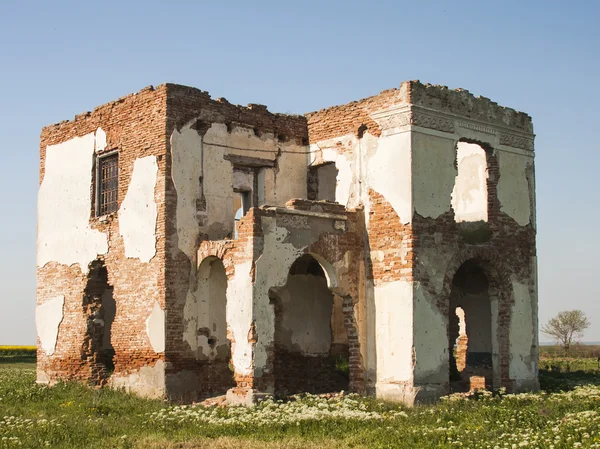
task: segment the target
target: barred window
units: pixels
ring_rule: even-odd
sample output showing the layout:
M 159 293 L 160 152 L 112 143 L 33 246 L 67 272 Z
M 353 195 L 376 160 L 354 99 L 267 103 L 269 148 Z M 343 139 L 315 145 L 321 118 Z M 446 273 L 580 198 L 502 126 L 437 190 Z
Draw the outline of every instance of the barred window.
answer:
M 114 153 L 106 156 L 99 157 L 97 161 L 96 192 L 96 215 L 101 216 L 112 213 L 118 209 L 118 153 Z

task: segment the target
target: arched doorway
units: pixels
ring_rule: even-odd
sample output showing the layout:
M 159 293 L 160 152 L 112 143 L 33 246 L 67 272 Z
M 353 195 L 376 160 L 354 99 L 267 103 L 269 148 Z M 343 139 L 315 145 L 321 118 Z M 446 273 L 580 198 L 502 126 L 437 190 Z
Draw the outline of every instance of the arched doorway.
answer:
M 276 394 L 286 395 L 304 392 L 319 393 L 346 390 L 349 384 L 348 343 L 342 310 L 342 298 L 334 295 L 328 286 L 328 276 L 322 266 L 312 255 L 306 254 L 297 259 L 290 268 L 286 283 L 283 287 L 271 288 L 270 295 L 275 311 L 274 387 Z
M 449 321 L 449 369 L 450 387 L 452 391 L 466 391 L 477 388 L 493 388 L 493 351 L 492 313 L 489 278 L 483 268 L 475 260 L 468 260 L 460 266 L 453 278 L 450 296 Z
M 227 306 L 227 276 L 225 268 L 221 260 L 216 257 L 208 257 L 200 264 L 198 274 L 198 288 L 197 293 L 198 303 L 197 318 L 198 358 L 208 362 L 208 383 L 205 394 L 224 394 L 227 390 L 235 385 L 230 367 L 231 355 L 231 346 L 227 336 L 227 320 L 226 316 Z

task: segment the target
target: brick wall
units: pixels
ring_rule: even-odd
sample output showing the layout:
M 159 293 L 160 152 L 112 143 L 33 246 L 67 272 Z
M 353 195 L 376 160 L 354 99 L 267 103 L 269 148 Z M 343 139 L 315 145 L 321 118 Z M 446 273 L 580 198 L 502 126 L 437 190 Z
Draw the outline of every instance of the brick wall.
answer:
M 108 271 L 108 283 L 113 286 L 117 312 L 112 328 L 112 342 L 115 352 L 115 376 L 125 376 L 143 366 L 152 365 L 164 356 L 153 351 L 146 334 L 145 321 L 156 301 L 164 308 L 165 198 L 165 144 L 167 137 L 164 117 L 166 110 L 166 86 L 160 86 L 155 89 L 151 87 L 98 107 L 93 111 L 78 115 L 71 121 L 65 121 L 45 127 L 42 131 L 40 145 L 40 183 L 45 173 L 45 157 L 46 147 L 94 132 L 100 127 L 107 133 L 107 152 L 116 148 L 119 152 L 119 206 L 125 197 L 132 174 L 134 161 L 138 158 L 153 155 L 157 158 L 158 170 L 155 198 L 158 211 L 156 231 L 156 256 L 148 263 L 125 257 L 122 237 L 119 233 L 119 220 L 116 211 L 101 221 L 93 216 L 90 219 L 90 227 L 109 234 L 109 252 L 101 257 Z M 65 295 L 64 317 L 60 326 L 55 353 L 50 357 L 38 348 L 38 368 L 46 373 L 52 380 L 74 378 L 96 382 L 92 377 L 93 361 L 82 352 L 87 325 L 84 311 L 83 294 L 87 281 L 87 275 L 82 273 L 77 265 L 69 267 L 53 262 L 37 269 L 37 292 L 38 304 L 48 298 L 59 295 Z M 92 189 L 90 185 L 90 206 Z

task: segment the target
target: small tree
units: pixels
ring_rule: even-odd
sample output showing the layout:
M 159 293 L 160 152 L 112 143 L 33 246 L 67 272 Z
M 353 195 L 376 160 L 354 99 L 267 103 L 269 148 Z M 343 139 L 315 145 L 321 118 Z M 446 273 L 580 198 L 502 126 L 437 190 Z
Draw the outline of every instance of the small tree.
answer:
M 542 327 L 542 332 L 552 338 L 565 349 L 565 354 L 569 355 L 570 348 L 574 341 L 576 342 L 578 338 L 582 336 L 584 330 L 590 326 L 590 322 L 584 312 L 580 310 L 560 311 L 557 316 L 549 320 L 547 324 Z

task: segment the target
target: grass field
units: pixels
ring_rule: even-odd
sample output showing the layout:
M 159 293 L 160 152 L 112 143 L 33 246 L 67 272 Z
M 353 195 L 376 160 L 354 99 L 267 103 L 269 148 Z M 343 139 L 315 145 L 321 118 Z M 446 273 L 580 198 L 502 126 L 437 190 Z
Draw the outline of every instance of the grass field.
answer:
M 34 355 L 0 356 L 0 448 L 26 447 L 91 448 L 307 448 L 521 448 L 600 448 L 600 376 L 595 359 L 576 361 L 582 370 L 543 370 L 540 374 L 543 393 L 515 395 L 485 393 L 469 398 L 452 396 L 434 405 L 407 408 L 353 396 L 327 399 L 310 396 L 284 403 L 267 401 L 252 409 L 184 406 L 173 406 L 161 401 L 145 400 L 118 391 L 89 389 L 80 385 L 63 383 L 50 388 L 34 384 Z

